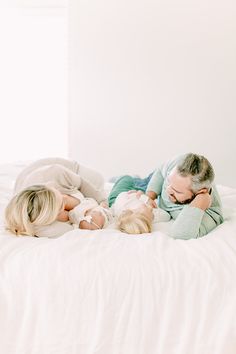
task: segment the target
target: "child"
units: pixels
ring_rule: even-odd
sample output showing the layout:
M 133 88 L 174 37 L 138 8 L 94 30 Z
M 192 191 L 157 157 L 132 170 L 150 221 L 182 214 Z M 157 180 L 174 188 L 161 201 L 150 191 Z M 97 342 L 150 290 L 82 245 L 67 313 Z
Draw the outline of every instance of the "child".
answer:
M 109 203 L 109 207 L 112 207 L 113 213 L 117 218 L 116 223 L 119 230 L 126 233 L 131 234 L 135 234 L 150 233 L 152 230 L 152 225 L 153 221 L 159 222 L 164 221 L 170 221 L 170 215 L 163 210 L 157 207 L 156 203 L 146 195 L 144 194 L 145 190 L 139 190 L 135 185 L 134 178 L 130 176 L 126 175 L 118 179 L 113 187 L 108 199 Z

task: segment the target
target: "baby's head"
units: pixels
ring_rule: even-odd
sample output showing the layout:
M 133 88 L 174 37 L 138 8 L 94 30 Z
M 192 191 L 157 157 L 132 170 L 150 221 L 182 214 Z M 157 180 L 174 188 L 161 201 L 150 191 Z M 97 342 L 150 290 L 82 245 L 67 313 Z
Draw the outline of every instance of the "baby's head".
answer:
M 85 218 L 81 220 L 79 224 L 79 228 L 82 229 L 95 230 L 104 228 L 105 222 L 105 218 L 101 211 L 90 209 L 92 210 L 88 210 L 85 215 Z
M 149 207 L 145 205 L 141 207 L 136 209 L 130 209 L 124 210 L 121 214 L 117 219 L 116 225 L 120 231 L 129 234 L 136 234 L 149 233 L 152 231 L 152 227 L 153 213 L 152 208 Z
M 102 229 L 109 225 L 112 219 L 112 214 L 110 210 L 102 207 L 101 205 L 98 205 L 97 201 L 92 198 L 84 198 L 79 205 L 69 212 L 69 218 L 70 222 L 76 225 L 81 229 L 85 229 L 92 230 Z

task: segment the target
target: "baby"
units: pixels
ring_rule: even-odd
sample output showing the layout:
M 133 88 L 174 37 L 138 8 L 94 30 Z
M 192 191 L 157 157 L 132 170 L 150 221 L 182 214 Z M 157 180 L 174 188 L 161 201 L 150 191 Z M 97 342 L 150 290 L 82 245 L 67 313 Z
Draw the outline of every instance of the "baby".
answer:
M 109 196 L 109 205 L 113 212 L 113 214 L 116 218 L 116 224 L 119 230 L 126 233 L 131 234 L 135 234 L 150 233 L 152 230 L 152 226 L 153 222 L 161 222 L 170 220 L 170 215 L 165 211 L 157 207 L 156 203 L 146 195 L 145 196 L 144 191 L 138 190 L 134 190 L 133 177 L 129 176 L 123 176 L 116 182 Z
M 68 215 L 69 217 L 69 221 L 73 224 L 75 228 L 93 230 L 106 228 L 113 220 L 112 212 L 105 204 L 100 206 L 95 199 L 91 198 L 84 198 L 86 197 L 80 199 L 80 203 L 76 207 L 69 211 Z

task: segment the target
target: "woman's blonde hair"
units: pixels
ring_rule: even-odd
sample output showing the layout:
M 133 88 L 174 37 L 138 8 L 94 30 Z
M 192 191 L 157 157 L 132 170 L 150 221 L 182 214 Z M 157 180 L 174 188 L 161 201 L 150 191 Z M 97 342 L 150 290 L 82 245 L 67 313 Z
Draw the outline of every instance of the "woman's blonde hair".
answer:
M 34 185 L 23 190 L 14 196 L 10 201 L 6 208 L 5 213 L 5 221 L 6 229 L 10 231 L 16 235 L 35 235 L 34 230 L 34 226 L 43 226 L 48 225 L 55 221 L 60 210 L 61 206 L 61 200 L 55 190 L 47 187 L 43 185 Z
M 140 212 L 135 211 L 131 210 L 126 210 L 122 212 L 122 213 L 117 219 L 116 224 L 118 229 L 122 232 L 129 234 L 135 234 L 150 233 L 152 230 L 152 220 L 151 220 L 145 215 Z

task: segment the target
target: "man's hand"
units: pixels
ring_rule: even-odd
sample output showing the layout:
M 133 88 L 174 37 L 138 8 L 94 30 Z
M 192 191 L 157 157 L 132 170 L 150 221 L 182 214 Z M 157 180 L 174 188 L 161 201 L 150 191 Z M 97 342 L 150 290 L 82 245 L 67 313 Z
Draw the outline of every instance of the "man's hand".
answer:
M 157 203 L 156 205 L 155 199 L 157 198 L 157 194 L 156 193 L 152 191 L 148 191 L 147 193 L 146 191 L 146 195 L 150 198 L 149 199 L 147 204 L 153 208 L 157 208 Z
M 146 191 L 146 194 L 150 199 L 155 200 L 157 198 L 157 194 L 156 193 L 152 191 L 148 191 L 147 193 Z
M 207 209 L 211 206 L 212 200 L 211 195 L 207 192 L 205 193 L 201 193 L 197 194 L 195 198 L 193 200 L 189 205 L 193 206 L 191 207 L 196 207 L 205 211 Z
M 157 208 L 157 205 L 155 201 L 150 198 L 149 199 L 147 203 L 147 205 L 151 206 L 153 208 Z

